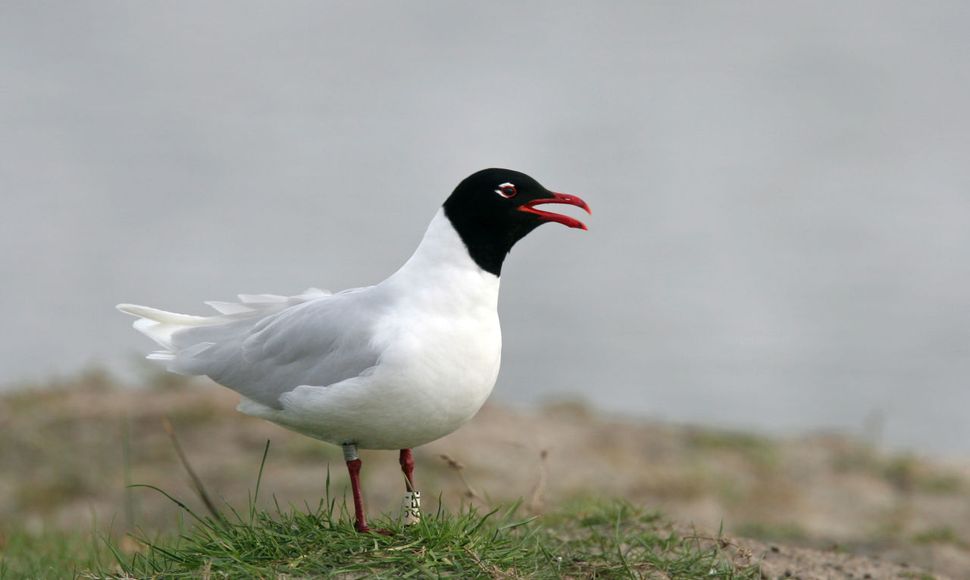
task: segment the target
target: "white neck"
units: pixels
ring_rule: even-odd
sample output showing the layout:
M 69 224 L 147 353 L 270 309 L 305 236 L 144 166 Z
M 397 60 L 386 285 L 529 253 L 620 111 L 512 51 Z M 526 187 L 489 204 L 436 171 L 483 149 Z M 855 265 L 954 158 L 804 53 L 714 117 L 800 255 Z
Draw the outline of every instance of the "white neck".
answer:
M 439 209 L 430 223 L 424 237 L 408 261 L 394 274 L 383 283 L 391 285 L 399 292 L 439 302 L 438 307 L 446 307 L 453 302 L 458 306 L 469 306 L 468 301 L 496 309 L 499 284 L 499 277 L 481 269 L 469 255 L 467 248 L 445 214 L 443 209 Z

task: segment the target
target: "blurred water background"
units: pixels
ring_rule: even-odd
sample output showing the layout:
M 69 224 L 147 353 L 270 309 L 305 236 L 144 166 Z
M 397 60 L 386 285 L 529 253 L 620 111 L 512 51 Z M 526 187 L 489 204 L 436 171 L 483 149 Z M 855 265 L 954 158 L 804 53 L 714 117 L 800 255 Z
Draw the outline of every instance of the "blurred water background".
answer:
M 124 376 L 137 374 L 135 359 L 151 347 L 112 306 L 124 300 L 189 313 L 203 312 L 202 299 L 225 300 L 240 292 L 296 293 L 311 285 L 335 290 L 378 282 L 407 258 L 437 207 L 462 177 L 485 166 L 505 166 L 529 172 L 551 188 L 582 195 L 594 208 L 588 234 L 548 225 L 516 247 L 503 275 L 504 364 L 495 398 L 516 403 L 578 397 L 611 412 L 786 433 L 820 429 L 869 430 L 889 446 L 946 454 L 970 455 L 970 34 L 970 4 L 958 2 L 698 2 L 280 3 L 7 2 L 0 6 L 0 317 L 0 383 L 9 388 L 98 364 Z

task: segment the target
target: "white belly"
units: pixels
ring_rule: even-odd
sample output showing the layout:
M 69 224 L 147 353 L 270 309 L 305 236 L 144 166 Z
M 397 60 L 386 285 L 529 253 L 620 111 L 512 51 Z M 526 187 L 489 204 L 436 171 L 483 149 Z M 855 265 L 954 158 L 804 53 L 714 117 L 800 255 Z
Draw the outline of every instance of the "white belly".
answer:
M 358 377 L 327 386 L 302 386 L 281 397 L 282 411 L 247 401 L 240 405 L 240 411 L 267 419 L 315 438 L 339 445 L 351 442 L 364 449 L 399 449 L 419 446 L 451 433 L 473 417 L 481 407 L 493 389 L 500 368 L 501 338 L 497 315 L 494 311 L 486 319 L 466 317 L 461 319 L 447 318 L 413 321 L 405 328 L 387 329 L 393 338 L 378 366 Z

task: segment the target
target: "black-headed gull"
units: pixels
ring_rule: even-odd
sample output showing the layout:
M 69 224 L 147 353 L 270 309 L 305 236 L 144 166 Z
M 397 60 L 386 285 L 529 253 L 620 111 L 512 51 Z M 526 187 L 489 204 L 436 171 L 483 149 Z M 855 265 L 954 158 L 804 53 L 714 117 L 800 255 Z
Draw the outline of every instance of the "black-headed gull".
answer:
M 587 229 L 583 223 L 571 217 L 536 209 L 541 204 L 567 204 L 591 211 L 580 197 L 552 192 L 521 171 L 484 169 L 463 180 L 436 213 L 416 251 L 399 270 L 378 285 L 335 293 L 312 289 L 298 296 L 240 295 L 240 302 L 208 302 L 219 314 L 194 317 L 131 304 L 118 305 L 120 311 L 139 317 L 133 326 L 163 347 L 147 358 L 166 361 L 170 372 L 207 376 L 242 395 L 239 410 L 323 441 L 342 446 L 350 474 L 357 530 L 367 531 L 359 482 L 360 462 L 357 449 L 398 449 L 409 496 L 416 504 L 411 449 L 451 433 L 474 416 L 493 389 L 500 367 L 501 337 L 497 306 L 501 266 L 514 244 L 544 222 L 557 222 L 573 228 Z

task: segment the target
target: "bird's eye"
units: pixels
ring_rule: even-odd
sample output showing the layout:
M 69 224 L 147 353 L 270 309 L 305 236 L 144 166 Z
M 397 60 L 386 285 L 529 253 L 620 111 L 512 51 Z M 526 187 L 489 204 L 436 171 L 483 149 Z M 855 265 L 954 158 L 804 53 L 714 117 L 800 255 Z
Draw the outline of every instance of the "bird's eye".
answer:
M 517 192 L 515 185 L 511 183 L 507 182 L 506 183 L 500 184 L 495 191 L 496 193 L 505 198 L 511 198 L 515 196 Z

